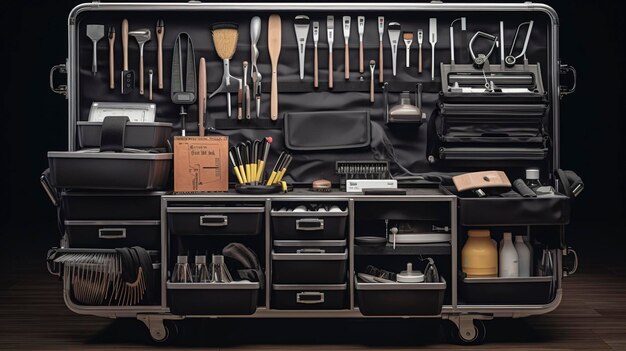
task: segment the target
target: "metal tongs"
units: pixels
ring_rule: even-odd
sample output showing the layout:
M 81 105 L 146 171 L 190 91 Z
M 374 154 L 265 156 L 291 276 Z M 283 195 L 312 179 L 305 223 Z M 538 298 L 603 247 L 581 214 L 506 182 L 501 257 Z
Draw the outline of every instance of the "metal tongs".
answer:
M 261 21 L 260 17 L 256 16 L 251 19 L 250 29 L 251 43 L 251 77 L 253 84 L 253 94 L 255 99 L 256 105 L 256 114 L 257 118 L 260 117 L 261 89 L 261 84 L 262 76 L 259 72 L 257 65 L 258 55 L 259 57 L 259 51 L 257 47 L 257 44 L 260 37 L 261 27 Z
M 518 26 L 513 40 L 509 54 L 505 59 L 505 65 L 510 68 L 514 66 L 518 58 L 524 57 L 524 63 L 527 64 L 526 52 L 533 27 L 534 21 L 530 20 L 532 21 L 522 23 Z M 514 51 L 520 30 L 526 24 L 528 27 L 525 40 L 521 52 L 516 56 L 513 55 L 513 51 Z
M 187 114 L 185 106 L 195 103 L 197 95 L 196 93 L 197 85 L 196 79 L 195 56 L 192 40 L 189 34 L 183 32 L 178 35 L 175 41 L 173 50 L 172 69 L 171 92 L 171 99 L 174 104 L 180 105 L 181 129 L 182 136 L 186 136 L 186 118 Z M 187 47 L 186 68 L 185 76 L 183 79 L 183 69 L 182 64 L 183 60 L 181 44 L 180 43 L 183 36 L 187 36 Z

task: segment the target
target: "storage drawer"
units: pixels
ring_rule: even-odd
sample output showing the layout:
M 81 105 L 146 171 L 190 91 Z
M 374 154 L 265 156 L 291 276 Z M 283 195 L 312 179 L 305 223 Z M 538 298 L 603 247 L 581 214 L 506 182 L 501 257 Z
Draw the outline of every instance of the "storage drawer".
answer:
M 569 223 L 571 210 L 569 197 L 559 194 L 552 196 L 530 198 L 518 197 L 501 197 L 469 198 L 456 194 L 458 196 L 459 216 L 460 224 L 468 226 L 504 226 L 527 225 L 565 225 Z M 446 187 L 448 192 L 455 194 L 453 189 Z
M 347 240 L 275 240 L 273 243 L 275 253 L 298 253 L 302 254 L 311 253 L 342 253 L 346 250 Z
M 346 280 L 346 271 L 348 255 L 347 249 L 342 253 L 280 253 L 272 252 L 273 269 L 272 274 L 274 283 L 279 284 L 343 284 Z
M 276 284 L 272 286 L 272 308 L 282 310 L 329 310 L 348 309 L 348 304 L 347 283 L 342 284 L 330 285 L 280 285 Z
M 160 220 L 154 220 L 134 221 L 96 220 L 65 220 L 65 225 L 70 247 L 79 248 L 113 248 L 139 246 L 149 250 L 158 250 L 160 247 Z
M 149 149 L 166 148 L 168 140 L 172 131 L 172 123 L 150 122 L 127 122 L 124 134 L 124 147 L 128 148 L 145 149 Z M 102 122 L 97 122 L 77 121 L 79 146 L 82 148 L 99 148 L 102 128 Z
M 552 301 L 553 297 L 554 280 L 552 276 L 544 276 L 540 277 L 497 278 L 463 278 L 460 285 L 461 294 L 458 299 L 467 304 L 494 305 L 505 305 L 546 304 Z
M 255 313 L 257 305 L 259 286 L 258 282 L 239 281 L 228 283 L 175 283 L 167 282 L 168 305 L 170 309 L 171 313 L 178 315 L 250 315 Z
M 173 153 L 130 153 L 100 152 L 96 148 L 73 152 L 48 152 L 48 157 L 50 169 L 50 176 L 52 185 L 58 188 L 81 189 L 121 190 L 153 190 L 165 188 L 168 183 L 173 157 Z
M 356 286 L 358 306 L 362 314 L 368 316 L 420 316 L 437 315 L 441 313 L 446 285 L 445 281 L 442 277 L 440 283 L 366 283 L 356 282 Z
M 127 192 L 121 193 L 99 192 L 76 192 L 68 191 L 61 194 L 63 212 L 66 220 L 159 220 L 161 215 L 160 207 L 161 203 L 161 196 L 166 194 L 166 192 Z
M 176 235 L 257 235 L 261 233 L 263 228 L 262 224 L 263 222 L 264 206 L 251 207 L 171 207 L 167 208 L 169 228 L 171 234 Z
M 341 212 L 318 212 L 314 211 L 306 212 L 287 212 L 272 210 L 271 212 L 273 231 L 273 239 L 284 240 L 338 240 L 345 239 L 346 227 L 348 213 L 347 209 Z

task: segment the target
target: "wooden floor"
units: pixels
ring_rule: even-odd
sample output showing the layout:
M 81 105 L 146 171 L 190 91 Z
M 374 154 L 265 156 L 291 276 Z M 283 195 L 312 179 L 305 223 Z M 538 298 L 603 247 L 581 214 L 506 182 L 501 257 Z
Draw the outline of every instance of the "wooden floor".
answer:
M 513 350 L 626 350 L 626 259 L 621 247 L 595 247 L 583 243 L 581 250 L 581 267 L 578 273 L 565 281 L 563 303 L 554 313 L 520 320 L 502 319 L 488 322 L 488 335 L 486 344 L 472 349 Z M 46 273 L 43 263 L 44 251 L 36 248 L 35 252 L 15 252 L 1 259 L 10 259 L 12 263 L 0 278 L 0 349 L 52 350 L 141 349 L 151 347 L 145 326 L 135 320 L 112 320 L 76 315 L 68 311 L 62 300 L 61 283 Z M 221 320 L 217 321 L 197 321 L 190 326 L 191 334 L 180 347 L 196 346 L 205 349 L 278 350 L 350 350 L 367 349 L 386 350 L 423 348 L 428 349 L 457 349 L 461 347 L 447 344 L 438 333 L 437 321 L 370 320 Z M 170 350 L 173 346 L 162 347 Z

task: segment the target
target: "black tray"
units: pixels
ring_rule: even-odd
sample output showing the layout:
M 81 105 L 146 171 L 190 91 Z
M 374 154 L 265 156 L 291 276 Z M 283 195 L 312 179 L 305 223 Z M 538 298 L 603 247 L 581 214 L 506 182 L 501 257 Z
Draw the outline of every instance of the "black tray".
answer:
M 272 308 L 282 310 L 333 310 L 348 309 L 348 304 L 347 283 L 334 285 L 278 285 L 276 284 L 272 286 Z
M 170 311 L 174 314 L 179 315 L 250 315 L 255 313 L 257 306 L 259 283 L 255 282 L 211 283 L 175 283 L 167 282 L 167 291 Z
M 171 207 L 167 208 L 169 229 L 172 235 L 257 235 L 261 233 L 263 229 L 262 223 L 265 209 L 261 206 L 250 206 L 248 207 Z
M 172 131 L 173 123 L 149 122 L 127 122 L 124 134 L 124 145 L 126 148 L 149 149 L 162 149 L 167 147 L 167 143 Z M 79 146 L 82 148 L 100 148 L 100 143 L 102 126 L 102 122 L 97 122 L 77 121 Z
M 460 294 L 459 299 L 467 304 L 496 305 L 505 305 L 546 304 L 552 301 L 553 297 L 553 276 L 546 276 L 544 277 L 495 278 L 463 278 L 460 284 Z
M 358 302 L 358 306 L 362 314 L 368 316 L 420 316 L 437 315 L 441 313 L 446 285 L 445 281 L 442 277 L 440 283 L 364 283 L 356 282 L 356 289 Z
M 61 200 L 64 215 L 66 220 L 159 220 L 161 215 L 160 204 L 161 206 L 161 196 L 166 194 L 166 192 L 89 192 L 67 191 L 62 193 Z

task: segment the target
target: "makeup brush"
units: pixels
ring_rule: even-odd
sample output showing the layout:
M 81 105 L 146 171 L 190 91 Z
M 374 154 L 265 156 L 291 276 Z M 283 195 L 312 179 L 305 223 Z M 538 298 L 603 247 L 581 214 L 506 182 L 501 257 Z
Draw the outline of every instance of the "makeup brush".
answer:
M 406 62 L 405 67 L 410 67 L 410 49 L 413 39 L 414 36 L 412 32 L 403 32 L 403 39 L 405 44 L 406 50 Z
M 211 31 L 215 49 L 217 54 L 223 61 L 224 73 L 222 85 L 226 86 L 230 85 L 230 75 L 229 62 L 236 52 L 238 37 L 238 25 L 234 23 L 217 23 L 212 26 Z M 230 117 L 231 96 L 229 92 L 227 92 L 227 100 L 229 116 Z M 238 96 L 242 95 L 242 90 L 239 88 Z M 238 101 L 242 100 L 238 97 Z

